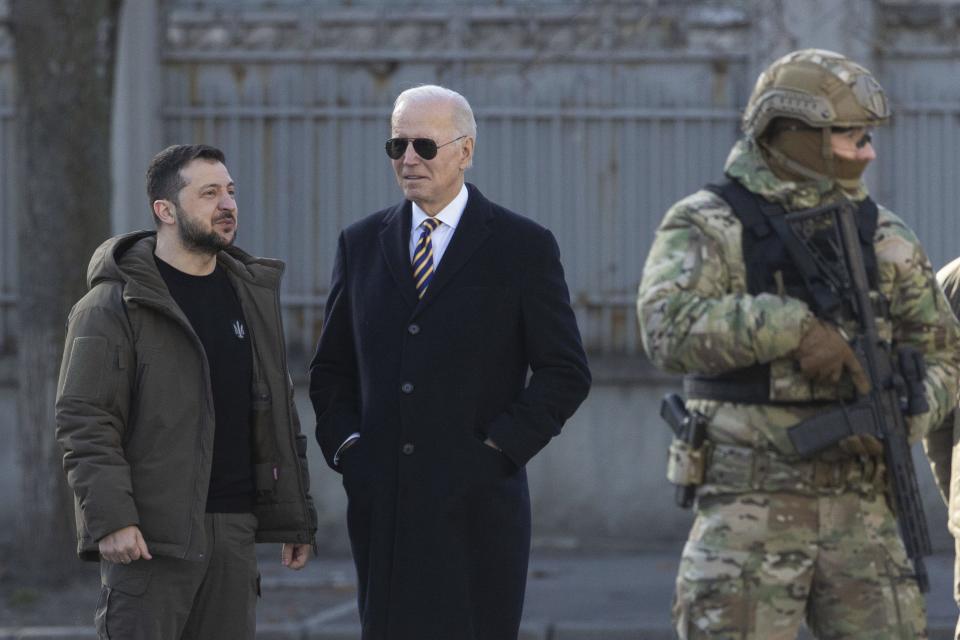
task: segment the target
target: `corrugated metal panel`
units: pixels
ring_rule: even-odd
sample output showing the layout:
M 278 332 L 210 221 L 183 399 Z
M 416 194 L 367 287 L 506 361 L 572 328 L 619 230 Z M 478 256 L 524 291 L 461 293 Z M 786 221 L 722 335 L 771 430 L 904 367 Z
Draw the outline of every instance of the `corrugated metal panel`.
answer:
M 888 91 L 893 111 L 892 127 L 880 129 L 877 136 L 878 168 L 873 185 L 880 201 L 889 206 L 915 230 L 936 269 L 960 254 L 960 219 L 957 209 L 960 197 L 960 49 L 956 45 L 956 28 L 960 7 L 954 2 L 904 2 L 900 0 L 880 0 L 879 27 L 884 32 L 876 66 L 881 83 Z
M 375 0 L 169 0 L 163 4 L 163 142 L 205 141 L 223 147 L 240 190 L 243 223 L 240 244 L 255 253 L 286 259 L 285 297 L 290 348 L 309 354 L 319 330 L 337 234 L 347 224 L 400 198 L 382 147 L 394 95 L 415 83 L 436 82 L 461 91 L 473 105 L 480 125 L 475 166 L 467 176 L 492 198 L 549 226 L 557 237 L 585 339 L 591 350 L 632 354 L 640 351 L 633 310 L 635 289 L 653 233 L 665 209 L 675 200 L 717 176 L 737 130 L 737 112 L 752 85 L 746 52 L 691 50 L 650 29 L 649 11 L 635 3 L 485 0 L 455 7 L 457 0 L 436 3 L 408 2 L 402 15 Z M 878 200 L 900 214 L 917 233 L 937 267 L 960 253 L 960 218 L 954 209 L 960 198 L 960 64 L 960 50 L 937 41 L 934 23 L 911 26 L 910 39 L 896 39 L 897 22 L 887 26 L 892 45 L 880 49 L 875 67 L 896 111 L 892 125 L 877 132 L 878 161 L 867 177 Z M 0 43 L 0 324 L 0 351 L 11 348 L 16 281 L 14 146 L 12 67 L 6 40 Z M 735 15 L 705 29 L 715 28 L 726 43 L 748 21 Z M 676 12 L 675 29 L 682 29 L 684 8 L 710 3 L 682 2 L 655 10 Z
M 584 336 L 592 350 L 632 354 L 640 350 L 633 312 L 634 291 L 655 228 L 668 204 L 717 176 L 736 134 L 737 112 L 749 91 L 748 56 L 729 47 L 750 24 L 737 3 L 681 2 L 652 6 L 629 2 L 568 2 L 561 0 L 481 0 L 426 3 L 409 0 L 166 0 L 163 4 L 163 133 L 165 142 L 206 141 L 224 148 L 239 186 L 243 220 L 241 244 L 255 253 L 280 257 L 288 262 L 285 297 L 291 348 L 309 353 L 318 334 L 337 234 L 343 226 L 400 198 L 382 148 L 394 95 L 414 83 L 437 82 L 461 91 L 474 104 L 479 126 L 476 162 L 467 177 L 494 199 L 549 226 L 557 236 Z M 867 176 L 874 194 L 915 229 L 936 267 L 960 254 L 960 179 L 960 50 L 941 31 L 951 29 L 939 5 L 925 3 L 926 14 L 887 0 L 877 4 L 886 37 L 874 67 L 892 99 L 895 115 L 892 125 L 877 132 L 878 161 Z M 13 77 L 8 34 L 0 34 L 0 332 L 0 353 L 11 348 L 17 260 Z M 723 51 L 694 50 L 675 41 L 687 29 L 700 30 L 696 41 L 717 43 Z M 651 12 L 673 12 L 668 28 L 657 32 Z M 709 13 L 721 4 L 733 10 Z M 699 8 L 689 21 L 683 11 Z
M 936 270 L 960 254 L 960 217 L 956 208 L 960 200 L 960 54 L 960 50 L 932 50 L 925 47 L 886 49 L 880 61 L 880 82 L 888 89 L 894 114 L 891 127 L 877 131 L 878 170 L 872 183 L 879 200 L 900 215 L 919 237 Z
M 475 165 L 467 177 L 493 199 L 550 227 L 557 237 L 585 342 L 594 351 L 637 353 L 640 349 L 634 310 L 635 291 L 654 230 L 668 205 L 718 175 L 737 132 L 737 104 L 746 93 L 746 55 L 663 51 L 532 51 L 521 49 L 366 50 L 350 56 L 338 51 L 292 47 L 256 50 L 227 47 L 220 52 L 183 46 L 165 55 L 164 134 L 166 142 L 203 141 L 223 147 L 240 190 L 242 246 L 258 254 L 282 257 L 289 265 L 284 296 L 291 349 L 309 353 L 316 341 L 339 229 L 401 198 L 381 146 L 388 133 L 392 99 L 403 89 L 419 83 L 439 83 L 462 92 L 472 103 L 479 124 Z M 382 28 L 380 19 L 350 14 L 351 29 Z M 460 16 L 440 12 L 439 27 L 453 29 Z M 183 13 L 173 17 L 175 30 L 186 17 Z M 232 34 L 226 40 L 249 38 Z

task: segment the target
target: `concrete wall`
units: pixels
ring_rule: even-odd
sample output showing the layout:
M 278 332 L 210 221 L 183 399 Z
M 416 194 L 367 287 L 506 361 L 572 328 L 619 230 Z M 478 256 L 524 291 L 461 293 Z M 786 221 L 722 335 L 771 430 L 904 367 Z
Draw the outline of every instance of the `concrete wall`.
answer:
M 560 435 L 527 465 L 534 513 L 534 544 L 540 547 L 591 550 L 672 548 L 685 537 L 693 515 L 674 505 L 674 488 L 664 479 L 669 432 L 658 416 L 661 396 L 678 388 L 677 379 L 656 375 L 644 361 L 599 359 L 592 363 L 597 378 L 588 398 Z M 314 420 L 305 384 L 298 384 L 296 397 L 304 431 L 311 438 L 308 451 L 313 496 L 318 509 L 320 528 L 318 538 L 324 551 L 345 552 L 349 549 L 345 529 L 346 502 L 339 475 L 328 468 L 312 436 Z M 937 549 L 948 550 L 953 546 L 945 527 L 946 514 L 921 451 L 917 448 L 915 457 L 932 535 Z M 15 424 L 15 393 L 10 385 L 0 385 L 0 442 L 12 444 Z M 0 544 L 9 539 L 20 501 L 16 491 L 7 491 L 0 503 Z M 16 487 L 19 470 L 15 445 L 0 447 L 0 487 Z
M 673 379 L 651 376 L 638 385 L 636 370 L 625 380 L 603 365 L 589 397 L 559 435 L 528 464 L 528 472 L 534 516 L 534 544 L 542 547 L 600 550 L 667 546 L 685 534 L 692 516 L 673 505 L 673 489 L 664 478 L 668 431 L 657 416 L 662 395 L 678 387 Z M 345 518 L 346 502 L 339 475 L 328 468 L 317 446 L 310 449 L 312 491 L 319 510 L 322 545 L 332 549 L 346 549 Z M 297 389 L 297 401 L 305 431 L 312 428 L 313 414 L 304 386 Z M 622 362 L 618 369 L 630 368 Z M 633 362 L 634 368 L 645 368 Z
M 597 378 L 589 397 L 559 435 L 528 464 L 528 472 L 533 508 L 534 545 L 543 548 L 602 550 L 673 548 L 686 536 L 693 515 L 674 504 L 674 488 L 665 480 L 666 451 L 670 441 L 669 431 L 659 417 L 659 407 L 662 396 L 679 388 L 678 379 L 657 375 L 642 360 L 613 362 L 603 359 L 593 364 Z M 345 525 L 346 502 L 339 475 L 328 468 L 311 437 L 310 459 L 313 495 L 319 511 L 321 546 L 334 551 L 348 550 Z M 919 445 L 913 451 L 929 526 L 936 549 L 950 551 L 953 543 L 946 529 L 946 511 Z M 313 416 L 305 386 L 297 388 L 297 401 L 305 432 L 312 430 Z

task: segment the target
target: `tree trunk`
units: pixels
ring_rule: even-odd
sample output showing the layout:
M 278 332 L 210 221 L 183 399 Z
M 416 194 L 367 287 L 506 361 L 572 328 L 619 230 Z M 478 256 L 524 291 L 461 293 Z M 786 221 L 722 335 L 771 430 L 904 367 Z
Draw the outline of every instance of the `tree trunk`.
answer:
M 69 308 L 86 292 L 86 266 L 93 251 L 110 234 L 110 129 L 116 35 L 121 0 L 11 0 L 10 21 L 15 54 L 20 197 L 17 218 L 19 256 L 18 339 L 18 442 L 22 501 L 17 526 L 17 571 L 35 581 L 56 581 L 76 567 L 73 506 L 61 466 L 62 453 L 55 440 L 54 400 Z

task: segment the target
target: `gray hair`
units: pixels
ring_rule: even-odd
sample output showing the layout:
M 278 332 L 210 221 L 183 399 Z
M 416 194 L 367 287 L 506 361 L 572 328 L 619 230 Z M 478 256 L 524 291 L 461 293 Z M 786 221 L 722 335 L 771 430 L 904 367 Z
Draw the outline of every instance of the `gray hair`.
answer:
M 397 112 L 400 107 L 409 103 L 440 100 L 452 103 L 453 109 L 453 125 L 458 135 L 467 136 L 476 139 L 476 122 L 471 108 L 467 100 L 457 92 L 438 85 L 420 85 L 406 90 L 399 94 L 395 100 L 393 113 Z

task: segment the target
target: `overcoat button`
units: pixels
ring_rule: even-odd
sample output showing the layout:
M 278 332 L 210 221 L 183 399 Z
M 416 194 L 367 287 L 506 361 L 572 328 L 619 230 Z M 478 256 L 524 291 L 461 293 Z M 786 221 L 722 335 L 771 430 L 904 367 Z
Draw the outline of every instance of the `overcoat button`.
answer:
M 411 382 L 406 382 L 401 385 L 401 391 L 405 394 L 412 394 L 414 390 L 414 386 Z
M 421 329 L 419 325 L 415 323 L 409 325 L 407 329 L 409 334 L 411 335 L 415 335 L 419 334 Z
M 411 443 L 405 443 L 402 447 L 402 453 L 406 455 L 412 455 L 416 447 Z

